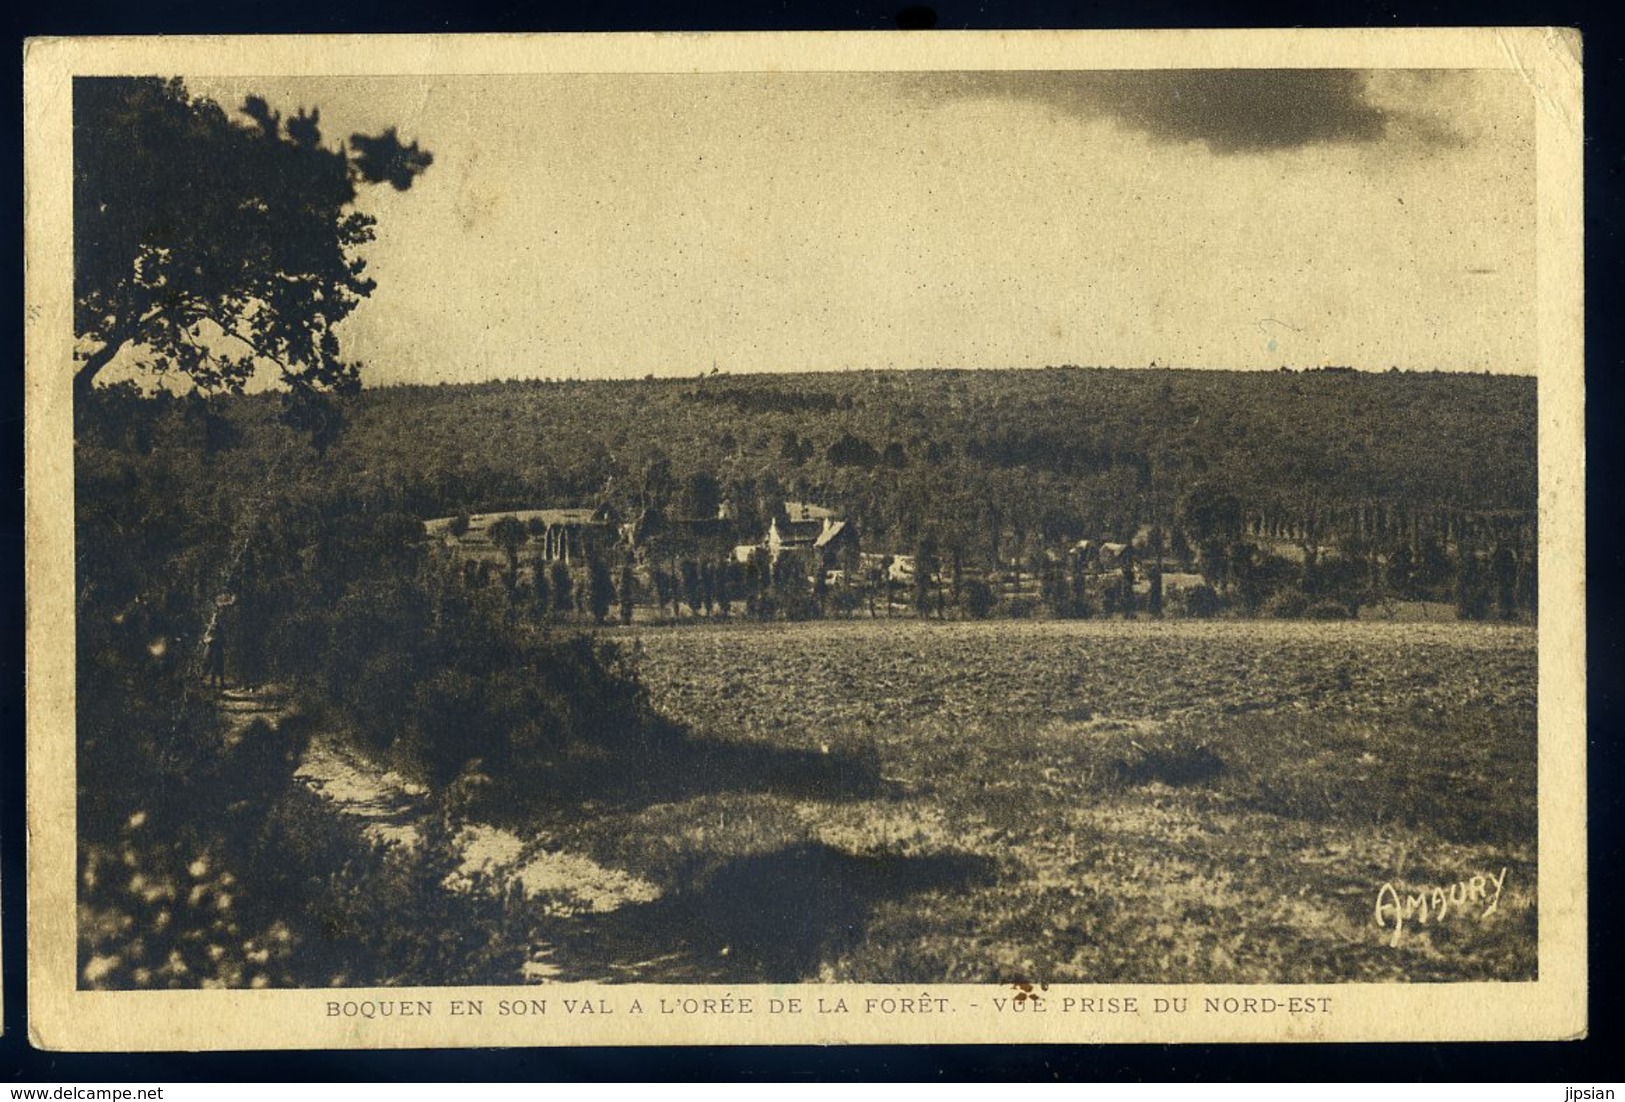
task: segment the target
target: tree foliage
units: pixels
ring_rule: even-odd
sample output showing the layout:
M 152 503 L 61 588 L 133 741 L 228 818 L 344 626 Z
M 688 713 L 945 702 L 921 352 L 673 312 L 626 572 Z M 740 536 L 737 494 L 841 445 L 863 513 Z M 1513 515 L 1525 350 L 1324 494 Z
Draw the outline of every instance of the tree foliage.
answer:
M 211 99 L 191 96 L 178 78 L 77 78 L 74 87 L 74 174 L 75 330 L 81 347 L 74 388 L 81 399 L 109 364 L 125 349 L 138 349 L 142 366 L 160 378 L 181 378 L 202 393 L 239 392 L 260 367 L 271 364 L 289 391 L 289 416 L 304 427 L 317 429 L 323 412 L 315 394 L 352 391 L 359 386 L 359 363 L 343 359 L 335 329 L 375 287 L 357 250 L 373 239 L 375 220 L 354 208 L 358 185 L 385 182 L 402 191 L 433 161 L 431 153 L 402 143 L 393 128 L 378 136 L 353 135 L 349 147 L 328 148 L 321 138 L 319 110 L 284 119 L 259 97 L 249 97 L 236 118 Z
M 488 530 L 488 536 L 492 543 L 503 551 L 508 565 L 508 582 L 511 587 L 517 582 L 520 551 L 529 539 L 529 534 L 525 524 L 509 514 L 499 518 L 491 524 Z

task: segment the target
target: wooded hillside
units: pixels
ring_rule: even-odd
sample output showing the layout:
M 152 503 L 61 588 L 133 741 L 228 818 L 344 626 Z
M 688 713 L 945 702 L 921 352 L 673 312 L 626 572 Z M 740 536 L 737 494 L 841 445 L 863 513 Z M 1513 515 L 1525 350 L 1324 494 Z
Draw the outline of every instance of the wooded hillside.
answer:
M 1370 538 L 1419 528 L 1448 535 L 1485 526 L 1485 538 L 1532 525 L 1537 488 L 1535 381 L 1528 377 L 1334 371 L 1260 373 L 1062 368 L 1038 371 L 929 371 L 708 377 L 678 380 L 519 382 L 371 390 L 356 397 L 332 466 L 378 507 L 424 516 L 606 500 L 628 512 L 648 503 L 697 514 L 728 498 L 748 531 L 770 502 L 787 497 L 837 507 L 860 524 L 867 546 L 905 550 L 926 535 L 976 552 L 1002 533 L 1002 543 L 1128 537 L 1143 524 L 1171 524 L 1195 492 L 1233 494 L 1252 528 L 1331 543 L 1357 529 Z

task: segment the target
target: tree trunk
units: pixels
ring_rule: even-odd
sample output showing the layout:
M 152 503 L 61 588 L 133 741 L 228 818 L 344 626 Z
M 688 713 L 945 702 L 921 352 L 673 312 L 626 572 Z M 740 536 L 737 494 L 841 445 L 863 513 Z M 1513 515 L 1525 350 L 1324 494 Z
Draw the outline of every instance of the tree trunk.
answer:
M 88 398 L 98 374 L 112 361 L 127 342 L 123 337 L 108 342 L 100 349 L 91 355 L 76 371 L 73 382 L 73 396 L 76 407 Z

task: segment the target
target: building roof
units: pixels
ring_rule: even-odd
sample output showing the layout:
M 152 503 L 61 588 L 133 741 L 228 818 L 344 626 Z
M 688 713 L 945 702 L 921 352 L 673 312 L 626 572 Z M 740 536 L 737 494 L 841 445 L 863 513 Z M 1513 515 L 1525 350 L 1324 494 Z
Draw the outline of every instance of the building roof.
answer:
M 824 507 L 803 502 L 797 502 L 785 501 L 785 510 L 790 522 L 797 523 L 818 522 L 837 519 L 837 515 L 835 511 Z
M 599 510 L 588 508 L 551 509 L 529 510 L 511 514 L 522 522 L 538 520 L 547 525 L 580 525 L 600 522 Z
M 838 520 L 827 524 L 814 543 L 814 547 L 821 549 L 829 545 L 843 533 L 849 531 L 848 522 Z

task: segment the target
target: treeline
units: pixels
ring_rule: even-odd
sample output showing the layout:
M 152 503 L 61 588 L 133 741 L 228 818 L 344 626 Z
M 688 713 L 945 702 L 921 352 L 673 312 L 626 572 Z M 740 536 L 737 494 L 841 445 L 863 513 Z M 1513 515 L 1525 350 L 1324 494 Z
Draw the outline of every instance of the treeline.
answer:
M 528 567 L 512 552 L 506 567 L 486 559 L 454 557 L 468 589 L 502 590 L 511 608 L 541 624 L 595 624 L 743 619 L 760 621 L 909 616 L 941 619 L 1211 617 L 1228 615 L 1325 619 L 1357 618 L 1366 610 L 1391 613 L 1397 601 L 1450 606 L 1459 620 L 1532 620 L 1537 607 L 1537 558 L 1509 542 L 1449 547 L 1437 536 L 1425 536 L 1416 547 L 1349 539 L 1340 548 L 1301 547 L 1290 557 L 1243 536 L 1206 534 L 1193 543 L 1179 526 L 1169 533 L 1158 527 L 1106 563 L 1086 552 L 1046 549 L 993 569 L 967 560 L 963 553 L 927 537 L 906 555 L 848 553 L 823 557 L 796 552 L 776 558 L 758 547 L 747 560 L 680 557 L 596 550 L 574 566 L 537 555 Z
M 829 413 L 841 408 L 850 409 L 853 403 L 851 396 L 816 392 L 810 393 L 791 390 L 768 390 L 738 386 L 714 385 L 701 388 L 694 392 L 694 398 L 699 401 L 728 407 L 745 414 L 780 413 Z

